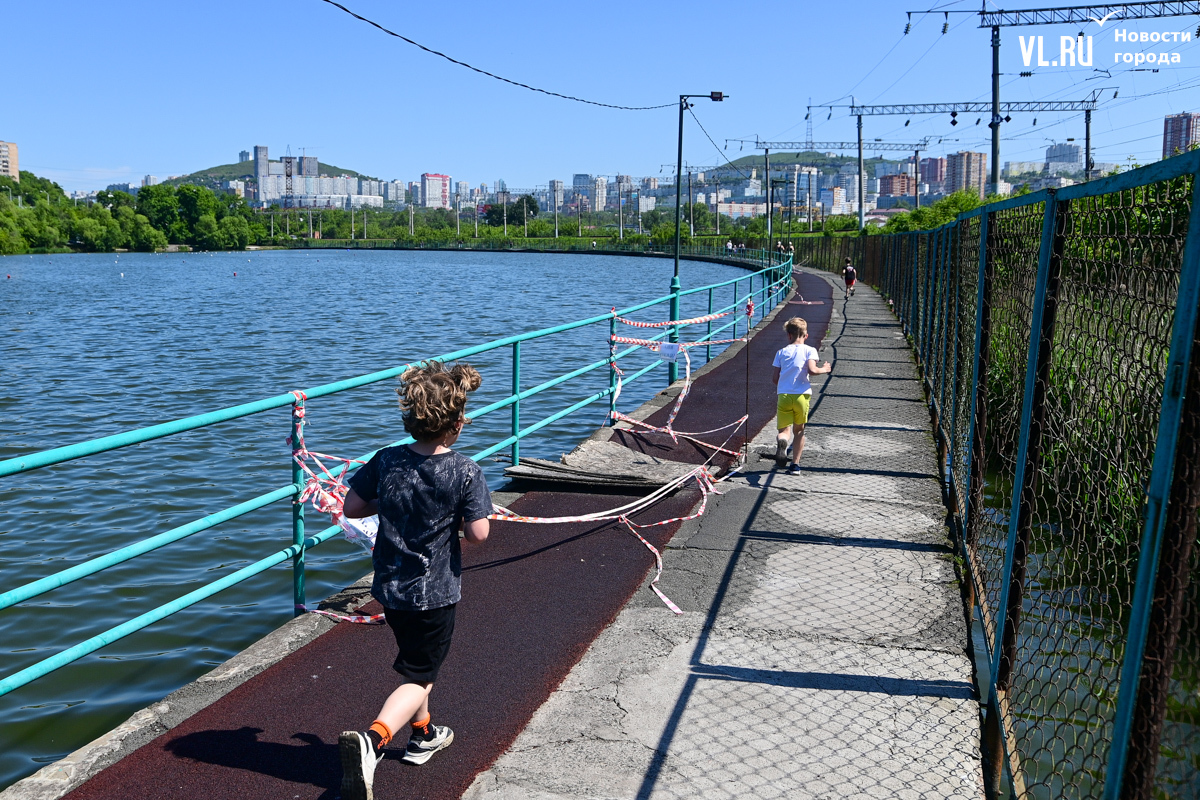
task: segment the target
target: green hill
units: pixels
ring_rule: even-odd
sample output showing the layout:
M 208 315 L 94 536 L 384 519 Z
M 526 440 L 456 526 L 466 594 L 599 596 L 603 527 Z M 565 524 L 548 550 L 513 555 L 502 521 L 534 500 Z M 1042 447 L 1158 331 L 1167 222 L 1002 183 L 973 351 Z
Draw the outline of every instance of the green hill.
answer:
M 220 184 L 228 181 L 252 179 L 254 174 L 254 161 L 248 161 L 217 166 L 197 171 L 193 173 L 163 181 L 163 183 L 174 186 L 189 184 L 201 185 L 213 189 L 219 188 Z M 319 174 L 334 176 L 346 176 L 376 180 L 376 178 L 319 161 Z

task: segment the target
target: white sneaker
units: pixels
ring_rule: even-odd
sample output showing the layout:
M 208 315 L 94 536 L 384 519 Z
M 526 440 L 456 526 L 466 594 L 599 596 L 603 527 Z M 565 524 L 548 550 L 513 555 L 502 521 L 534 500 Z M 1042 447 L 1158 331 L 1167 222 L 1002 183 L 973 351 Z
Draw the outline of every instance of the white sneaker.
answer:
M 433 754 L 453 743 L 454 735 L 452 730 L 445 726 L 433 725 L 434 736 L 430 739 L 410 738 L 404 755 L 400 759 L 407 763 L 419 765 L 429 760 Z
M 343 773 L 341 785 L 341 800 L 373 800 L 373 780 L 377 762 L 383 758 L 382 754 L 376 755 L 369 736 L 365 732 L 345 731 L 339 737 L 339 752 Z

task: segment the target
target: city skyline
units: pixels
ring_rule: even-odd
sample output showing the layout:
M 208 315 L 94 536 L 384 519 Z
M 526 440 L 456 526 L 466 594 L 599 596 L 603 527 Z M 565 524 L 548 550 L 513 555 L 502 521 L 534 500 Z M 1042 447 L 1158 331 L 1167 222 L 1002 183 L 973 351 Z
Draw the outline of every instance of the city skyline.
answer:
M 519 21 L 508 15 L 472 15 L 441 7 L 413 8 L 402 17 L 383 0 L 361 0 L 355 10 L 470 62 L 517 80 L 602 102 L 672 106 L 653 112 L 618 111 L 573 103 L 496 82 L 402 44 L 322 3 L 292 5 L 277 0 L 249 7 L 220 2 L 203 8 L 133 3 L 110 10 L 74 2 L 65 16 L 40 6 L 13 8 L 12 30 L 54 31 L 57 45 L 71 58 L 42 59 L 32 36 L 15 37 L 7 53 L 16 63 L 39 63 L 15 88 L 9 104 L 24 113 L 9 116 L 0 137 L 21 144 L 23 167 L 75 191 L 153 175 L 184 174 L 223 163 L 254 141 L 271 141 L 384 178 L 410 178 L 431 170 L 477 178 L 504 174 L 512 185 L 530 186 L 583 169 L 592 174 L 666 175 L 660 164 L 673 160 L 677 119 L 674 102 L 680 92 L 723 91 L 730 97 L 721 105 L 699 100 L 694 111 L 717 146 L 687 117 L 684 159 L 702 165 L 748 151 L 723 150 L 725 137 L 806 138 L 805 103 L 813 103 L 971 101 L 989 97 L 990 48 L 973 15 L 950 15 L 945 35 L 942 16 L 916 17 L 906 37 L 904 13 L 891 2 L 871 2 L 807 9 L 799 16 L 785 3 L 769 3 L 763 13 L 796 17 L 797 35 L 765 50 L 763 69 L 729 70 L 742 41 L 641 36 L 675 22 L 672 10 L 618 3 L 610 19 L 584 18 L 585 12 L 534 2 Z M 1189 76 L 1194 42 L 1157 48 L 1182 54 L 1181 63 L 1147 73 L 1114 61 L 1113 27 L 1187 29 L 1179 20 L 1119 23 L 1114 20 L 1096 34 L 1094 68 L 1035 69 L 1025 78 L 1020 35 L 1074 33 L 1057 26 L 1004 30 L 1001 58 L 1003 100 L 1078 99 L 1097 87 L 1109 87 L 1093 117 L 1094 160 L 1101 162 L 1153 161 L 1160 156 L 1163 116 L 1200 108 L 1200 93 Z M 268 30 L 286 17 L 320 37 L 351 43 L 362 52 L 354 70 L 313 68 L 281 105 L 269 90 L 271 75 L 288 64 L 283 42 L 234 59 L 213 58 L 229 19 Z M 931 136 L 947 139 L 932 155 L 989 150 L 986 120 L 922 117 L 866 117 L 865 138 L 895 141 Z M 1081 114 L 1018 114 L 1003 129 L 1001 161 L 1036 161 L 1049 139 L 1084 138 Z M 66 104 L 60 101 L 78 62 L 114 58 L 136 77 Z M 614 41 L 613 57 L 603 70 L 576 70 L 545 43 L 570 40 L 584 24 L 595 39 Z M 172 40 L 172 63 L 204 63 L 194 79 L 186 69 L 143 69 L 154 61 L 137 48 L 112 49 L 133 30 L 142 42 Z M 813 138 L 853 141 L 854 120 L 838 106 L 813 113 Z M 728 16 L 724 5 L 701 2 L 694 13 L 718 21 Z

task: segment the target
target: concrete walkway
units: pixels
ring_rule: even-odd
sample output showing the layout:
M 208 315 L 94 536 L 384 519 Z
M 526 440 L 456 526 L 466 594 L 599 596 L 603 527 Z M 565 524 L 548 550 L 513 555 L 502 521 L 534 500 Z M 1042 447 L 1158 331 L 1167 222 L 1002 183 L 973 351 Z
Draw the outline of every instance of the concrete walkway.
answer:
M 464 797 L 474 800 L 587 798 L 973 798 L 982 797 L 978 705 L 967 648 L 969 640 L 938 483 L 935 450 L 910 351 L 894 318 L 877 294 L 864 287 L 848 303 L 835 291 L 835 310 L 821 355 L 835 361 L 834 373 L 818 381 L 801 477 L 773 471 L 773 422 L 757 435 L 751 463 L 701 519 L 686 524 L 669 544 L 661 588 L 687 612 L 675 618 L 648 592 L 639 592 L 588 651 L 504 755 L 477 777 Z

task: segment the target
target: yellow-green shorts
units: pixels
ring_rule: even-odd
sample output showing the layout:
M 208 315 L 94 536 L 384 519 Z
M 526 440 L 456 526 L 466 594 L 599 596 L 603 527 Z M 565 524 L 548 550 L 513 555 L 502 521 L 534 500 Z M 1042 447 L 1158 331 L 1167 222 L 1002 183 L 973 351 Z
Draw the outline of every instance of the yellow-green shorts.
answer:
M 793 425 L 803 425 L 807 423 L 811 396 L 811 392 L 802 394 L 778 394 L 777 407 L 777 428 L 782 430 Z

